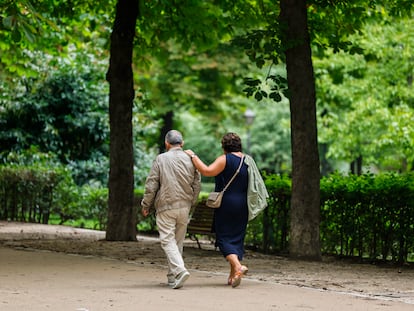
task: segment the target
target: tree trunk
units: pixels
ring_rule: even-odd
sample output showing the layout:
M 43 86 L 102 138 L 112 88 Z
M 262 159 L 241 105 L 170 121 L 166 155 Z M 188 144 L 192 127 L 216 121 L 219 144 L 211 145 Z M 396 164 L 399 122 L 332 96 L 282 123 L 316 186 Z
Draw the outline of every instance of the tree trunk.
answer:
M 352 161 L 350 166 L 350 170 L 352 174 L 355 174 L 359 176 L 362 175 L 362 156 L 358 156 L 356 160 Z
M 169 131 L 173 129 L 173 125 L 174 113 L 173 111 L 169 111 L 162 116 L 163 121 L 163 125 L 160 132 L 159 141 L 159 153 L 165 152 L 165 136 L 167 133 Z
M 139 0 L 118 0 L 116 8 L 116 15 L 113 30 L 111 35 L 110 62 L 107 78 L 110 85 L 109 103 L 110 125 L 110 161 L 109 184 L 108 219 L 106 235 L 106 240 L 115 241 L 129 241 L 136 240 L 136 209 L 133 204 L 134 186 L 133 166 L 132 111 L 134 95 L 133 82 L 132 59 L 136 22 L 139 12 Z
M 320 215 L 320 167 L 317 141 L 316 104 L 315 87 L 310 45 L 310 39 L 307 26 L 307 9 L 305 0 L 281 0 L 281 10 L 280 17 L 283 41 L 285 50 L 288 84 L 290 96 L 291 128 L 292 158 L 292 189 L 289 249 L 290 256 L 304 259 L 321 260 L 319 231 Z

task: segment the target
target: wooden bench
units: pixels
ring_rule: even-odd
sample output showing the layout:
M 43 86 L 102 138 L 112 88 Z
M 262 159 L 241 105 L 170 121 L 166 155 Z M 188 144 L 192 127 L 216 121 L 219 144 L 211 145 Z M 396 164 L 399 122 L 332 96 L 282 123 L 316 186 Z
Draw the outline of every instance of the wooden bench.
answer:
M 213 237 L 216 235 L 210 231 L 212 231 L 212 226 L 214 213 L 214 209 L 207 207 L 204 202 L 200 202 L 202 203 L 198 204 L 191 215 L 190 221 L 187 228 L 187 233 L 191 239 L 194 239 L 197 243 L 199 248 L 201 249 L 201 245 L 197 235 L 203 235 Z

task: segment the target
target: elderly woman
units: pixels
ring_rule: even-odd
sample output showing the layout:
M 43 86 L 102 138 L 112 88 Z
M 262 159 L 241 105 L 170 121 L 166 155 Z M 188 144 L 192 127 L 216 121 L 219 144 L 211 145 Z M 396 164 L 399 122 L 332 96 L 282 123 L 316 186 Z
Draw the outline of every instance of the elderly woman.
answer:
M 186 153 L 190 155 L 193 163 L 199 172 L 204 176 L 215 177 L 215 191 L 221 191 L 233 176 L 241 164 L 240 170 L 225 192 L 222 199 L 221 206 L 214 211 L 213 231 L 216 235 L 216 245 L 219 249 L 230 265 L 230 273 L 227 284 L 236 287 L 240 285 L 242 276 L 247 273 L 248 268 L 241 264 L 244 253 L 244 242 L 249 215 L 247 199 L 248 187 L 248 165 L 243 161 L 247 157 L 252 161 L 251 157 L 245 156 L 242 152 L 242 145 L 240 137 L 234 133 L 228 133 L 223 136 L 221 143 L 224 153 L 216 158 L 214 162 L 207 166 L 192 150 L 186 150 Z

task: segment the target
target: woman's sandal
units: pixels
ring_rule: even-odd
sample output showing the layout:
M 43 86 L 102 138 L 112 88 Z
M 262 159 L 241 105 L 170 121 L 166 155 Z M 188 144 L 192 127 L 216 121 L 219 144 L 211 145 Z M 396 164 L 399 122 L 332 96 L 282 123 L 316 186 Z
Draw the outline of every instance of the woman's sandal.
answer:
M 231 284 L 233 288 L 234 288 L 240 285 L 242 277 L 246 275 L 248 272 L 248 268 L 246 266 L 242 266 L 235 274 L 232 280 Z

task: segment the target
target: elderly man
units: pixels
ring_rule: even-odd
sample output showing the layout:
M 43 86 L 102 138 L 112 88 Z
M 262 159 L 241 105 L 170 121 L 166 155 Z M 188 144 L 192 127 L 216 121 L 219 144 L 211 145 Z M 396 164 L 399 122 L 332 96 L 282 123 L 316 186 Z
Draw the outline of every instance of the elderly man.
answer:
M 148 216 L 151 209 L 155 209 L 156 215 L 156 221 L 160 237 L 161 246 L 166 255 L 168 263 L 168 271 L 167 276 L 169 285 L 175 289 L 181 288 L 190 275 L 185 266 L 182 256 L 184 239 L 186 234 L 190 209 L 196 203 L 200 190 L 201 183 L 200 182 L 201 178 L 199 173 L 194 166 L 190 158 L 182 149 L 184 142 L 181 133 L 175 130 L 170 130 L 165 137 L 165 144 L 167 152 L 158 155 L 154 161 L 149 174 L 146 180 L 144 197 L 141 203 L 142 207 L 142 213 L 144 217 Z

